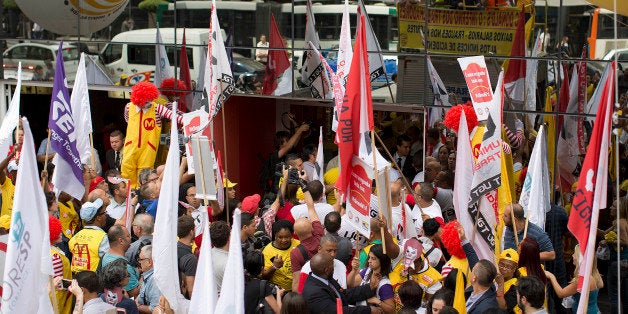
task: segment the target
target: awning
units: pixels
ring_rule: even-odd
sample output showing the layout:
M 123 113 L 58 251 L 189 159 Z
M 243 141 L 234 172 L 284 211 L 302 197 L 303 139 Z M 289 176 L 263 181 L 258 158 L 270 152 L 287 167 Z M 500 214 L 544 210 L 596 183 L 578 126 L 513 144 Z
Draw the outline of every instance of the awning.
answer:
M 563 0 L 563 4 L 562 2 L 563 7 L 580 6 L 591 6 L 590 2 L 594 2 L 596 1 L 576 0 Z M 545 7 L 547 1 L 547 6 L 550 7 L 560 7 L 560 0 L 536 0 L 535 3 L 535 7 Z M 611 2 L 613 1 L 611 0 L 606 0 Z

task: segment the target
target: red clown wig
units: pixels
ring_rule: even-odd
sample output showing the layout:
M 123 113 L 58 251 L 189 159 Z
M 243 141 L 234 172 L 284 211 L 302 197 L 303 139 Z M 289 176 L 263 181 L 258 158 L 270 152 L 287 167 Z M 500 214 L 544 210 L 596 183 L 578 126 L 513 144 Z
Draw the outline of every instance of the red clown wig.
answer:
M 470 101 L 468 103 L 456 105 L 449 109 L 445 116 L 443 123 L 446 127 L 458 133 L 459 124 L 460 120 L 461 112 L 464 111 L 467 122 L 469 134 L 473 129 L 474 127 L 478 125 L 478 119 Z
M 139 82 L 132 87 L 130 99 L 132 103 L 138 106 L 142 106 L 146 103 L 155 100 L 159 96 L 159 92 L 156 86 L 149 82 Z

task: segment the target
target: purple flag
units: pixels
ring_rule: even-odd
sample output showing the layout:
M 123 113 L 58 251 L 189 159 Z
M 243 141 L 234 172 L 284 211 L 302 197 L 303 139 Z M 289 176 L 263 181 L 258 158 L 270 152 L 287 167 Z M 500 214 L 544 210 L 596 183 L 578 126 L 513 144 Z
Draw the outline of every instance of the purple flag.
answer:
M 51 148 L 57 153 L 54 158 L 53 162 L 56 167 L 52 178 L 52 182 L 57 192 L 63 191 L 78 199 L 82 198 L 85 191 L 82 172 L 82 166 L 79 153 L 76 147 L 76 136 L 69 95 L 66 84 L 62 48 L 63 42 L 60 42 L 56 61 L 55 72 L 48 126 L 51 132 L 50 141 Z

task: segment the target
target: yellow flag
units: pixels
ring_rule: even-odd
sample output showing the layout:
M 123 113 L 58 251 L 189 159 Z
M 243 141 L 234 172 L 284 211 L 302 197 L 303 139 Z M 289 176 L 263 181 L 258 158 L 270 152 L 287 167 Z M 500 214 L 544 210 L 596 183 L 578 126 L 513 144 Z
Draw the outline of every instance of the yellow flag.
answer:
M 556 96 L 552 87 L 548 87 L 546 91 L 546 100 L 544 110 L 545 113 L 544 118 L 544 122 L 547 126 L 547 141 L 548 165 L 550 184 L 550 199 L 553 200 L 554 183 L 555 179 L 555 157 L 556 153 L 555 149 L 556 145 L 556 126 L 555 117 L 553 114 L 552 100 L 556 101 Z
M 498 263 L 498 260 L 501 253 L 501 238 L 504 226 L 503 217 L 504 210 L 506 206 L 513 203 L 515 199 L 514 175 L 513 166 L 512 154 L 506 154 L 502 147 L 501 170 L 501 184 L 498 190 L 498 222 L 495 228 L 495 263 Z M 504 133 L 501 138 L 505 138 Z

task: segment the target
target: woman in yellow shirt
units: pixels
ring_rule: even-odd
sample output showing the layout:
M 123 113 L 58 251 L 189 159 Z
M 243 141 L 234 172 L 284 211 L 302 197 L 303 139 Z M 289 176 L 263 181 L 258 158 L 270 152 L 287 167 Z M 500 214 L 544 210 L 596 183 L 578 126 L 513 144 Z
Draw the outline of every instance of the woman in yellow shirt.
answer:
M 301 243 L 297 240 L 292 238 L 293 231 L 293 224 L 287 220 L 279 220 L 272 224 L 272 242 L 265 247 L 262 252 L 264 256 L 264 268 L 261 275 L 263 279 L 269 280 L 274 284 L 287 291 L 291 291 L 293 278 L 291 267 L 290 252 Z

